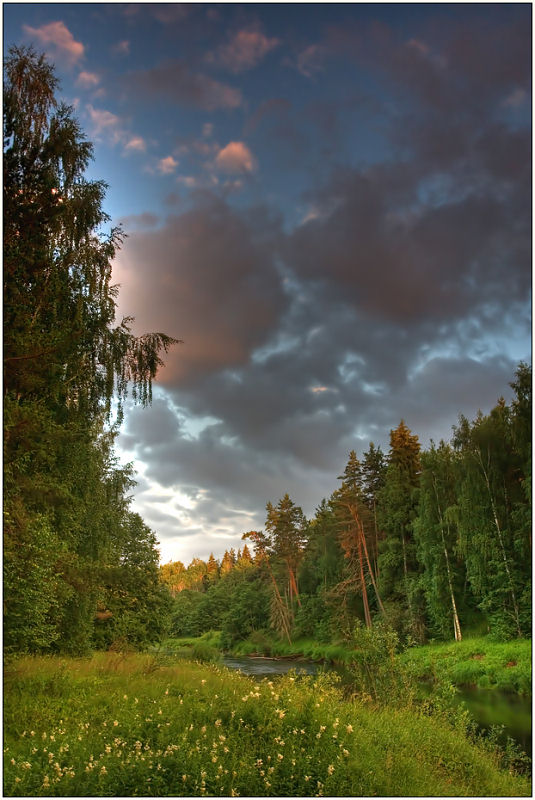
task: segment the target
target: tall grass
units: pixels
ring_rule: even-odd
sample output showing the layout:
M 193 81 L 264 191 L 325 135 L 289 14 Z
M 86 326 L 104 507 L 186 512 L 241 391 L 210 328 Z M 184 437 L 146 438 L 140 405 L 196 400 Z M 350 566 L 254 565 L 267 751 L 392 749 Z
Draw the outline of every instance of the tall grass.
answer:
M 492 688 L 529 695 L 532 687 L 531 674 L 531 640 L 514 640 L 506 642 L 495 642 L 487 637 L 478 637 L 461 641 L 413 648 L 398 656 L 399 662 L 414 677 L 431 679 L 441 682 L 445 681 L 458 685 L 473 685 L 482 688 Z
M 267 796 L 474 795 L 515 796 L 531 794 L 528 781 L 501 768 L 499 753 L 469 741 L 462 726 L 455 728 L 439 715 L 426 715 L 415 708 L 377 709 L 361 701 L 344 702 L 332 679 L 324 675 L 314 679 L 289 675 L 274 681 L 259 682 L 218 666 L 193 663 L 162 655 L 130 655 L 99 654 L 87 659 L 20 658 L 7 664 L 4 691 L 4 795 L 9 796 Z

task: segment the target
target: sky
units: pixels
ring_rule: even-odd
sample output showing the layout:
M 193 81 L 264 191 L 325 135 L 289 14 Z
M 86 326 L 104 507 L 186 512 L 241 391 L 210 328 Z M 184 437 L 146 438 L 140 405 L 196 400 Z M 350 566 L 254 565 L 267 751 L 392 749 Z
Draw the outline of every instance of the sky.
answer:
M 113 264 L 114 281 L 120 285 L 118 316 L 135 316 L 134 332 L 161 331 L 182 340 L 166 357 L 149 409 L 128 405 L 116 448 L 123 462 L 133 461 L 138 481 L 131 505 L 157 534 L 162 562 L 217 556 L 242 546 L 241 533 L 264 527 L 266 502 L 276 503 L 287 491 L 309 518 L 335 488 L 352 449 L 361 457 L 371 441 L 388 453 L 390 431 L 403 419 L 423 445 L 449 439 L 460 412 L 472 419 L 480 408 L 486 414 L 501 395 L 508 399 L 518 361 L 531 361 L 531 4 L 210 4 L 3 3 L 4 47 L 32 44 L 55 64 L 63 98 L 72 106 L 95 150 L 88 177 L 108 182 L 105 210 L 128 234 Z

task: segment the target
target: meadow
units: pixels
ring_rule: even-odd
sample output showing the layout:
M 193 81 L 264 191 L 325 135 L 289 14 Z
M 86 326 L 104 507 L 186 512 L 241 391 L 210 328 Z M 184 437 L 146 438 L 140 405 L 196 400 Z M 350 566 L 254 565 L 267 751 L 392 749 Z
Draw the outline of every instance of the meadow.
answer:
M 428 705 L 381 706 L 362 696 L 344 699 L 333 676 L 304 677 L 293 674 L 271 681 L 257 681 L 213 664 L 206 664 L 160 655 L 98 653 L 89 658 L 19 657 L 6 662 L 4 693 L 4 796 L 448 796 L 530 796 L 530 780 L 515 773 L 501 751 L 472 737 L 467 717 Z

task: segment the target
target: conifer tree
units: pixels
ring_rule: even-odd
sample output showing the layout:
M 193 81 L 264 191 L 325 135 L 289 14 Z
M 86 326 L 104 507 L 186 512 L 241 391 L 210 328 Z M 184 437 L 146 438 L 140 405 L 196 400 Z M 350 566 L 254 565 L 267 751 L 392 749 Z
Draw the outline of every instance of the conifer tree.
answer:
M 400 619 L 398 625 L 402 631 L 417 641 L 422 639 L 424 630 L 423 603 L 418 581 L 419 567 L 412 527 L 417 514 L 418 497 L 417 493 L 421 468 L 420 459 L 420 445 L 417 436 L 412 434 L 402 419 L 398 427 L 390 432 L 390 448 L 384 486 L 379 493 L 378 522 L 385 535 L 385 540 L 380 544 L 379 563 L 380 580 L 379 587 L 383 601 L 389 600 L 389 616 L 397 615 Z

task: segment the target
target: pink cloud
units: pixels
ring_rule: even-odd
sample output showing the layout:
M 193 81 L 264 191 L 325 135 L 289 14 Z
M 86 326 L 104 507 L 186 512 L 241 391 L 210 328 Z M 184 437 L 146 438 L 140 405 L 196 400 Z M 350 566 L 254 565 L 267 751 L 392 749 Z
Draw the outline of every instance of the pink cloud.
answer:
M 245 143 L 241 142 L 230 142 L 227 146 L 220 150 L 216 158 L 215 163 L 216 167 L 221 170 L 228 173 L 251 173 L 256 169 L 257 163 L 252 153 Z
M 175 171 L 179 163 L 178 161 L 173 158 L 174 157 L 170 155 L 158 161 L 158 171 L 162 174 L 166 175 L 171 174 Z
M 82 43 L 76 41 L 71 33 L 62 21 L 57 21 L 49 23 L 38 28 L 33 28 L 27 25 L 23 25 L 23 29 L 26 34 L 38 40 L 38 42 L 46 48 L 51 48 L 57 56 L 65 58 L 70 64 L 74 64 L 83 57 L 85 49 Z
M 145 152 L 146 148 L 146 143 L 144 139 L 140 136 L 134 136 L 127 141 L 124 147 L 124 152 Z
M 280 40 L 276 38 L 268 38 L 259 31 L 251 30 L 240 30 L 233 36 L 228 44 L 222 46 L 214 53 L 208 55 L 207 60 L 217 64 L 235 73 L 241 72 L 255 67 L 269 52 L 280 44 Z
M 88 89 L 92 89 L 98 85 L 100 81 L 100 77 L 95 73 L 85 71 L 81 71 L 76 81 L 76 85 L 82 88 Z

